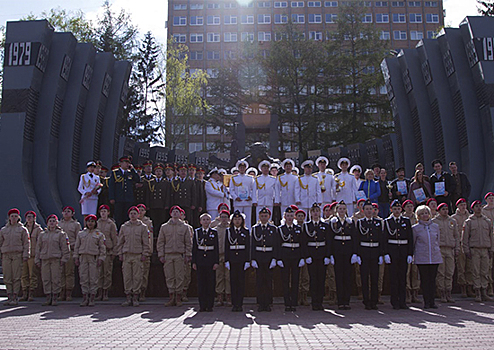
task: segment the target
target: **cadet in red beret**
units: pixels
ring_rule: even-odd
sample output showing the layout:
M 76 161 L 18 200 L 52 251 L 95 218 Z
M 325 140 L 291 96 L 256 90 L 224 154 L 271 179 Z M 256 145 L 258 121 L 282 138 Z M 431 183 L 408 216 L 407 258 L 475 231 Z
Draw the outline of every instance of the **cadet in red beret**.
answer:
M 106 258 L 99 269 L 98 294 L 97 292 L 96 300 L 109 301 L 108 291 L 112 284 L 112 279 L 113 263 L 114 259 L 117 254 L 116 248 L 118 243 L 117 234 L 117 228 L 115 222 L 109 218 L 110 208 L 108 205 L 101 205 L 99 208 L 99 213 L 100 217 L 97 223 L 98 230 L 102 232 L 105 236 Z
M 25 226 L 29 233 L 30 241 L 29 257 L 28 261 L 23 262 L 21 283 L 23 292 L 23 295 L 20 301 L 33 301 L 35 292 L 38 286 L 39 269 L 35 264 L 35 255 L 37 242 L 42 229 L 40 225 L 36 221 L 36 213 L 33 211 L 27 211 L 24 216 L 26 221 Z

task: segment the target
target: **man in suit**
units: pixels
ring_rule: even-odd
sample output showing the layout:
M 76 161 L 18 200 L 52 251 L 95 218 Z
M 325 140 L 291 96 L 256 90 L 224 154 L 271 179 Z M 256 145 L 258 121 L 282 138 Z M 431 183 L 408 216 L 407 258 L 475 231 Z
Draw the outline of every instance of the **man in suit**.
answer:
M 434 169 L 434 173 L 430 177 L 430 181 L 431 187 L 435 197 L 438 204 L 445 203 L 451 208 L 451 195 L 455 193 L 456 189 L 456 184 L 451 175 L 445 171 L 443 171 L 443 163 L 437 159 L 432 161 L 432 165 Z M 444 193 L 437 192 L 442 188 L 440 187 L 444 188 Z M 451 210 L 449 214 L 452 214 Z
M 468 178 L 466 174 L 458 171 L 458 167 L 456 162 L 449 162 L 449 168 L 452 175 L 453 180 L 455 184 L 455 190 L 451 194 L 451 203 L 453 206 L 453 210 L 456 210 L 456 203 L 460 198 L 464 198 L 468 201 L 471 191 L 471 185 Z

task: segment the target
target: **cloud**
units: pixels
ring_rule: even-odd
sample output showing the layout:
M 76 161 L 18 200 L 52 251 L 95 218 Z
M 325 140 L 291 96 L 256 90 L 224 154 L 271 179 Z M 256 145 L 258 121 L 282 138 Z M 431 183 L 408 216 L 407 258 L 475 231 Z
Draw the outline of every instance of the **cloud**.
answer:
M 446 13 L 445 22 L 445 26 L 458 27 L 462 20 L 467 16 L 478 16 L 477 4 L 477 0 L 444 0 L 444 8 Z

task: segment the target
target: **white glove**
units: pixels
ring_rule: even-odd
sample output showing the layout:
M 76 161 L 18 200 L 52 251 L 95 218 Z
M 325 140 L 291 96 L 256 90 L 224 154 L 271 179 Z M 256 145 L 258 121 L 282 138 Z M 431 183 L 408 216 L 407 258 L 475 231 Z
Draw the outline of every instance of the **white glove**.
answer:
M 230 270 L 230 264 L 227 260 L 227 262 L 225 262 L 225 266 L 227 270 Z
M 335 264 L 334 256 L 330 256 L 330 262 L 332 265 L 336 265 Z
M 307 264 L 311 264 L 312 262 L 312 258 L 310 257 L 306 259 L 305 260 Z
M 300 268 L 304 266 L 305 264 L 305 260 L 304 259 L 300 259 L 298 266 Z
M 258 265 L 256 261 L 254 260 L 252 260 L 251 265 L 253 268 L 257 269 L 258 267 Z
M 276 260 L 274 259 L 273 258 L 270 264 L 269 269 L 271 269 L 275 267 L 276 265 Z
M 383 263 L 383 257 L 381 256 L 379 256 L 378 265 L 382 265 Z
M 277 263 L 278 266 L 282 268 L 284 267 L 283 261 L 282 260 L 278 260 Z
M 407 263 L 410 264 L 413 262 L 413 257 L 412 256 L 408 256 L 407 259 Z
M 386 254 L 384 257 L 384 260 L 386 264 L 391 264 L 391 259 L 389 255 L 390 254 Z
M 358 259 L 358 256 L 355 254 L 353 254 L 351 258 L 351 264 L 353 264 L 357 263 Z
M 329 265 L 330 263 L 330 259 L 328 258 L 324 258 L 324 265 Z
M 358 255 L 357 257 L 357 261 L 358 265 L 361 265 L 362 263 L 362 261 L 360 257 Z
M 248 269 L 251 265 L 249 262 L 245 262 L 244 267 L 244 271 Z

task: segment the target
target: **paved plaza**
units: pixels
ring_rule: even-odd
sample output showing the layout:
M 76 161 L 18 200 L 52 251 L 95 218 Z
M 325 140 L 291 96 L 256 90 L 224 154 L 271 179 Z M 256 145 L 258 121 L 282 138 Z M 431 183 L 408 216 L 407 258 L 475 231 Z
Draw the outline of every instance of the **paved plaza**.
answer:
M 42 298 L 32 303 L 22 303 L 17 307 L 0 307 L 0 349 L 126 349 L 263 349 L 415 349 L 494 349 L 494 303 L 474 303 L 471 299 L 457 301 L 457 304 L 441 305 L 438 310 L 428 311 L 412 306 L 411 310 L 392 310 L 388 299 L 379 311 L 366 311 L 361 303 L 355 299 L 351 304 L 352 310 L 339 312 L 332 307 L 323 311 L 312 312 L 309 307 L 299 307 L 295 313 L 285 313 L 281 300 L 277 299 L 272 313 L 254 311 L 254 299 L 248 297 L 245 313 L 234 313 L 225 307 L 216 308 L 212 313 L 198 313 L 193 309 L 198 305 L 194 299 L 182 307 L 167 308 L 163 306 L 164 299 L 150 299 L 139 307 L 122 307 L 117 304 L 123 300 L 115 299 L 92 308 L 78 306 L 79 300 L 68 303 L 63 301 L 56 307 L 41 307 Z

